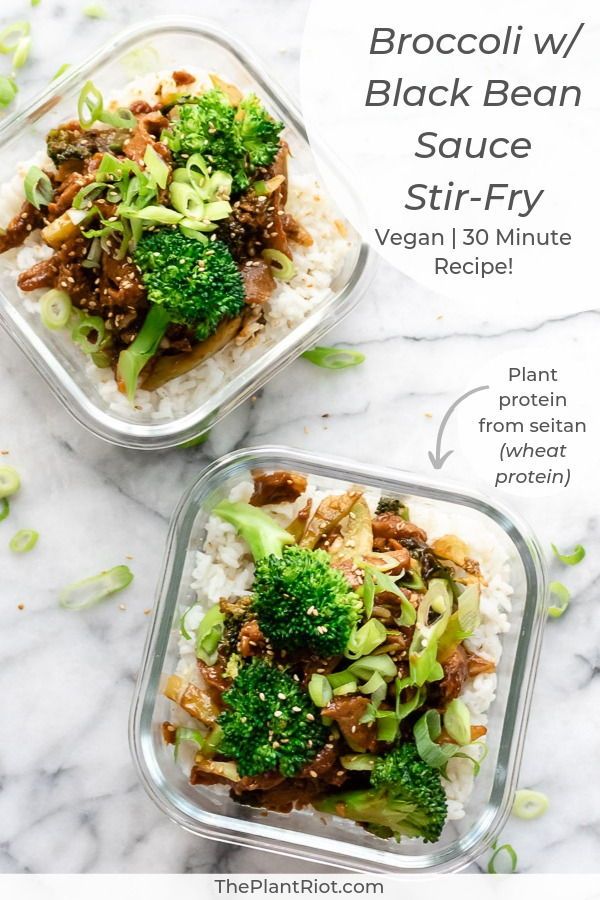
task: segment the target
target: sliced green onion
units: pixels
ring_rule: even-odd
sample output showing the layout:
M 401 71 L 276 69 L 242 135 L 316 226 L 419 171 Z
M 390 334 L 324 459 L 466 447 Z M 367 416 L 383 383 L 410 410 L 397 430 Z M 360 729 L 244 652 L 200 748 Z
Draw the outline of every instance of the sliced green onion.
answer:
M 9 543 L 9 548 L 12 552 L 20 554 L 30 552 L 35 546 L 39 538 L 39 534 L 37 531 L 30 529 L 21 529 L 13 536 Z
M 365 684 L 360 687 L 360 692 L 366 695 L 371 695 L 371 700 L 375 705 L 379 705 L 383 700 L 387 693 L 387 684 L 380 674 L 378 672 L 374 672 L 370 679 Z
M 12 466 L 4 465 L 0 467 L 0 499 L 12 496 L 14 494 L 19 490 L 21 482 L 18 472 Z
M 231 175 L 221 170 L 218 170 L 210 176 L 207 190 L 210 199 L 214 201 L 217 200 L 228 200 L 231 194 L 233 179 Z
M 377 739 L 383 741 L 390 743 L 396 740 L 399 728 L 399 722 L 394 711 L 383 710 L 379 710 L 376 715 L 377 729 Z
M 41 0 L 31 0 L 31 5 L 32 7 L 36 7 L 40 4 Z
M 390 576 L 376 567 L 369 565 L 363 565 L 362 567 L 366 573 L 370 574 L 375 584 L 375 594 L 391 592 L 400 599 L 400 603 L 402 612 L 400 618 L 396 620 L 398 625 L 405 626 L 410 626 L 415 623 L 417 614 L 415 609 L 403 592 L 398 586 L 395 579 Z
M 408 589 L 419 592 L 425 592 L 427 587 L 419 572 L 411 568 L 411 571 L 401 578 L 401 582 L 402 586 Z
M 13 56 L 12 61 L 13 69 L 16 70 L 23 67 L 27 61 L 30 52 L 32 40 L 29 36 L 20 38 Z
M 358 689 L 358 685 L 356 681 L 351 681 L 333 689 L 333 696 L 340 696 L 357 693 Z
M 566 565 L 573 566 L 579 564 L 584 558 L 586 554 L 585 548 L 581 545 L 577 545 L 571 554 L 564 554 L 559 551 L 556 545 L 552 544 L 551 547 L 556 558 L 562 563 Z
M 182 742 L 187 741 L 196 743 L 202 752 L 205 745 L 205 735 L 200 731 L 185 727 L 178 727 L 175 734 L 174 757 L 176 759 L 178 758 L 180 746 Z
M 204 185 L 205 180 L 209 178 L 210 174 L 210 169 L 208 164 L 204 157 L 201 154 L 197 153 L 191 156 L 187 161 L 186 166 L 187 175 L 191 183 L 195 183 L 200 187 Z
M 86 17 L 95 19 L 99 19 L 106 18 L 108 14 L 106 8 L 102 4 L 98 3 L 93 3 L 83 8 L 83 12 Z
M 527 789 L 523 789 L 516 792 L 512 811 L 514 815 L 521 819 L 530 820 L 538 818 L 546 813 L 549 807 L 549 798 L 543 793 Z
M 119 129 L 131 129 L 135 128 L 137 124 L 137 120 L 134 114 L 127 108 L 120 107 L 115 111 L 102 111 L 99 118 L 103 123 Z
M 505 844 L 498 847 L 495 843 L 493 846 L 494 852 L 489 860 L 487 870 L 489 874 L 514 874 L 516 871 L 518 863 L 518 859 L 515 849 L 509 844 Z M 498 857 L 502 858 L 503 856 L 508 858 L 508 862 L 511 868 L 507 871 L 498 872 L 496 868 L 496 861 Z
M 111 357 L 103 350 L 99 350 L 91 353 L 90 358 L 96 367 L 102 369 L 109 368 L 112 363 Z
M 451 744 L 436 744 L 437 739 L 441 736 L 441 719 L 439 713 L 435 710 L 428 710 L 417 721 L 414 726 L 413 732 L 418 753 L 425 762 L 434 768 L 443 769 L 451 758 L 460 750 L 458 746 Z
M 381 644 L 385 642 L 387 635 L 386 629 L 382 622 L 376 619 L 369 619 L 365 624 L 358 629 L 353 631 L 343 654 L 350 659 L 356 659 L 371 654 L 373 650 Z
M 101 93 L 95 86 L 90 79 L 84 85 L 80 93 L 77 104 L 79 123 L 84 130 L 91 128 L 95 122 L 99 120 L 103 112 L 103 98 Z
M 63 589 L 59 596 L 59 603 L 63 608 L 75 611 L 79 611 L 93 606 L 109 596 L 126 588 L 133 581 L 134 575 L 126 565 L 120 565 L 78 582 L 72 584 Z
M 346 684 L 356 684 L 356 680 L 359 676 L 348 669 L 340 672 L 333 673 L 326 676 L 327 679 L 330 685 L 334 690 Z M 366 677 L 370 677 L 370 673 L 369 675 Z
M 155 48 L 148 44 L 128 52 L 122 59 L 121 62 L 123 66 L 130 75 L 134 77 L 156 71 L 159 67 L 160 60 L 159 55 Z
M 185 623 L 187 616 L 190 612 L 190 611 L 199 605 L 195 603 L 189 606 L 184 612 L 181 617 L 179 626 L 182 637 L 186 640 L 190 640 L 193 638 L 187 630 Z
M 372 614 L 374 606 L 375 588 L 373 579 L 370 572 L 366 571 L 364 577 L 362 589 L 362 599 L 366 618 L 370 618 Z
M 480 610 L 480 595 L 481 593 L 479 584 L 472 584 L 465 588 L 465 590 L 459 595 L 457 603 L 458 607 L 458 621 L 461 628 L 466 637 L 471 636 L 475 630 L 479 627 L 481 621 Z
M 22 20 L 10 24 L 0 31 L 0 53 L 5 54 L 11 54 L 17 49 L 19 42 L 22 38 L 30 34 L 30 24 L 26 21 Z M 14 42 L 9 41 L 14 37 Z
M 74 327 L 71 334 L 73 341 L 79 345 L 87 355 L 99 350 L 101 345 L 105 338 L 105 322 L 101 317 L 84 315 L 80 321 Z
M 69 322 L 72 311 L 72 303 L 70 297 L 64 290 L 52 289 L 44 294 L 40 300 L 40 314 L 43 325 L 50 330 L 59 330 L 65 328 Z
M 264 249 L 261 255 L 264 260 L 269 263 L 273 276 L 281 281 L 288 282 L 296 275 L 296 269 L 292 261 L 283 252 L 273 249 Z M 323 348 L 317 348 L 313 351 L 309 351 L 309 353 L 314 353 Z M 302 354 L 307 358 L 306 354 Z M 332 366 L 324 366 L 330 368 Z M 341 366 L 333 366 L 336 368 Z
M 41 206 L 47 206 L 52 200 L 54 193 L 50 179 L 43 171 L 36 166 L 32 166 L 28 171 L 24 181 L 24 191 L 26 198 L 35 208 L 39 210 Z
M 192 185 L 178 182 L 173 182 L 170 187 L 169 193 L 172 206 L 185 217 L 200 219 L 205 219 L 205 204 Z
M 558 602 L 548 607 L 548 613 L 550 617 L 557 618 L 561 617 L 567 609 L 570 603 L 571 597 L 570 591 L 568 589 L 565 585 L 557 581 L 550 582 L 549 588 L 551 595 L 556 597 Z
M 464 702 L 458 699 L 453 699 L 449 704 L 444 713 L 443 720 L 444 727 L 450 738 L 460 746 L 465 746 L 471 743 L 471 718 L 470 713 Z
M 93 201 L 99 197 L 106 189 L 106 184 L 96 181 L 82 187 L 74 197 L 72 205 L 74 209 L 80 210 L 91 206 Z
M 232 208 L 229 202 L 225 200 L 217 200 L 206 203 L 204 214 L 206 219 L 212 222 L 216 221 L 220 221 L 229 217 L 232 212 Z
M 166 188 L 169 172 L 169 167 L 151 145 L 147 146 L 144 157 L 144 162 L 150 174 L 154 179 L 159 187 L 162 189 Z
M 5 496 L 0 499 L 0 522 L 5 520 L 9 516 L 10 512 L 10 502 Z
M 268 191 L 266 183 L 264 180 L 260 180 L 253 183 L 252 187 L 254 192 L 258 196 L 268 196 Z
M 316 673 L 312 675 L 308 685 L 308 693 L 314 704 L 319 707 L 323 707 L 327 706 L 331 699 L 333 694 L 332 688 L 328 680 L 324 675 Z
M 126 209 L 122 213 L 128 217 L 163 224 L 178 224 L 183 218 L 182 214 L 170 208 L 163 206 L 153 205 L 155 206 L 148 206 L 139 210 Z
M 180 223 L 179 229 L 186 237 L 197 240 L 203 243 L 208 243 L 208 237 L 202 232 L 195 229 L 192 229 L 181 224 Z
M 397 675 L 397 666 L 393 659 L 387 654 L 378 654 L 380 655 L 366 656 L 361 658 L 350 665 L 346 671 L 353 676 L 362 680 L 368 680 L 374 672 L 378 672 L 383 678 L 391 679 Z M 331 678 L 335 676 L 327 676 Z
M 399 722 L 403 721 L 424 703 L 427 691 L 425 687 L 417 687 L 413 685 L 410 678 L 396 680 L 396 716 Z M 411 698 L 403 703 L 401 700 L 401 694 L 405 687 L 414 687 L 414 692 Z
M 302 357 L 317 366 L 328 369 L 343 369 L 356 366 L 362 364 L 366 359 L 365 355 L 357 351 L 326 347 L 315 347 L 315 348 L 302 354 Z
M 0 75 L 0 108 L 6 108 L 13 102 L 18 92 L 18 87 L 13 78 L 4 75 Z
M 220 609 L 219 604 L 215 604 L 205 615 L 199 625 L 196 634 L 195 652 L 197 657 L 209 665 L 213 665 L 217 657 L 217 650 L 223 634 L 224 628 L 224 616 Z
M 59 79 L 66 71 L 71 68 L 71 63 L 63 63 L 59 68 L 52 77 L 52 81 Z
M 339 757 L 342 767 L 349 771 L 371 771 L 377 761 L 377 757 L 372 754 L 350 754 Z
M 181 219 L 179 224 L 189 229 L 206 233 L 212 232 L 216 230 L 217 226 L 205 219 L 199 220 L 185 217 Z

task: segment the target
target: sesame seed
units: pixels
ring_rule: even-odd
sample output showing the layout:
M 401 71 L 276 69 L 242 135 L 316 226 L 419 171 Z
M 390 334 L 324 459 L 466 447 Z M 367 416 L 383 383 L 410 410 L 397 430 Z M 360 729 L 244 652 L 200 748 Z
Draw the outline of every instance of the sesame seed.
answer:
M 262 692 L 260 692 L 259 695 L 259 697 L 261 701 L 265 701 L 266 699 L 265 694 Z
M 314 778 L 317 778 L 318 776 L 317 772 L 314 770 L 310 770 L 310 776 Z
M 286 700 L 287 698 L 285 694 L 280 692 L 279 694 L 278 692 L 278 698 L 282 700 Z
M 283 714 L 281 710 L 275 710 L 274 715 L 276 718 L 280 718 Z
M 307 721 L 314 721 L 315 719 L 314 715 L 312 713 L 308 713 L 306 716 Z
M 302 711 L 300 706 L 293 706 L 292 709 L 293 712 L 297 713 Z

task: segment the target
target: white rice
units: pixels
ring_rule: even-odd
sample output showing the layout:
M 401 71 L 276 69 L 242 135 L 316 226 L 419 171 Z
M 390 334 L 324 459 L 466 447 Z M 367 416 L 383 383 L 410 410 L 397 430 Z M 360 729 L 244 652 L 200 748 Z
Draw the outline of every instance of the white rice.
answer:
M 468 545 L 471 556 L 479 562 L 486 585 L 481 588 L 481 625 L 466 643 L 468 649 L 498 664 L 503 650 L 499 636 L 509 630 L 512 588 L 508 581 L 508 563 L 506 551 L 499 545 L 496 535 L 464 512 L 436 507 L 411 498 L 409 502 L 411 520 L 424 529 L 430 542 L 446 534 L 456 534 Z M 203 550 L 197 553 L 191 584 L 199 605 L 191 610 L 186 619 L 186 626 L 192 640 L 180 639 L 180 659 L 177 674 L 201 686 L 194 651 L 194 633 L 206 609 L 224 597 L 238 597 L 248 594 L 254 578 L 254 566 L 245 541 L 237 535 L 234 527 L 215 516 L 210 516 L 207 523 Z M 443 780 L 448 802 L 448 820 L 457 820 L 465 816 L 465 807 L 474 785 L 473 765 L 465 758 L 452 758 L 447 766 L 447 779 Z M 486 725 L 488 709 L 495 698 L 497 679 L 496 673 L 483 673 L 467 680 L 460 698 L 469 708 L 473 725 Z M 294 503 L 272 505 L 263 508 L 285 527 L 291 522 L 310 496 L 317 502 L 330 492 L 309 485 L 308 491 Z M 229 500 L 248 501 L 253 491 L 252 481 L 240 482 L 230 493 Z M 365 497 L 373 512 L 379 499 L 378 493 L 367 493 Z M 184 766 L 191 765 L 193 755 L 181 758 Z M 184 713 L 184 719 L 175 724 L 189 724 Z M 466 749 L 476 757 L 479 751 Z
M 344 227 L 312 173 L 299 171 L 293 158 L 290 162 L 289 192 L 287 210 L 299 220 L 313 238 L 312 247 L 294 245 L 295 277 L 288 283 L 279 282 L 272 296 L 263 306 L 265 325 L 242 344 L 233 341 L 221 351 L 189 373 L 152 392 L 138 390 L 134 408 L 118 390 L 112 369 L 99 369 L 80 353 L 80 363 L 90 381 L 95 385 L 106 408 L 125 419 L 152 423 L 175 419 L 193 411 L 240 372 L 274 346 L 315 311 L 331 294 L 333 282 L 342 269 L 344 261 L 352 245 Z M 16 282 L 17 276 L 36 262 L 51 255 L 53 251 L 42 242 L 37 231 L 21 247 L 0 256 L 0 268 L 3 278 Z M 44 152 L 37 157 L 21 164 L 14 178 L 0 186 L 0 227 L 4 227 L 19 210 L 23 201 L 23 180 L 31 164 L 50 169 L 54 166 Z M 163 98 L 176 92 L 176 86 L 168 73 L 156 73 L 131 82 L 118 97 L 112 99 L 111 106 L 125 106 L 140 98 L 154 103 L 158 90 Z M 24 307 L 30 315 L 39 315 L 39 292 L 21 293 Z M 206 74 L 192 68 L 197 83 L 185 87 L 191 93 L 200 91 L 209 79 Z

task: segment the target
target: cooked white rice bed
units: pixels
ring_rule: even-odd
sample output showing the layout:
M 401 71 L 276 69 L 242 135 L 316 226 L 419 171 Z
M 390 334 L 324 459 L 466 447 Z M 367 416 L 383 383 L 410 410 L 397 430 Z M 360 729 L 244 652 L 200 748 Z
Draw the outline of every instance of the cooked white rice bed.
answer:
M 315 311 L 318 306 L 330 296 L 333 284 L 352 245 L 343 226 L 313 175 L 297 170 L 297 164 L 291 159 L 287 210 L 298 219 L 313 237 L 312 247 L 293 244 L 295 276 L 288 284 L 280 282 L 268 302 L 263 305 L 266 325 L 241 346 L 233 342 L 189 373 L 152 392 L 138 390 L 134 408 L 118 390 L 112 369 L 99 369 L 81 353 L 81 364 L 108 409 L 125 419 L 147 422 L 158 422 L 178 418 L 193 411 L 246 367 L 260 357 Z M 163 100 L 178 91 L 170 75 L 164 72 L 146 76 L 130 83 L 119 96 L 112 99 L 110 106 L 127 106 L 140 98 L 154 104 L 158 92 Z M 44 152 L 37 157 L 21 164 L 14 178 L 0 186 L 0 227 L 5 227 L 18 212 L 23 202 L 23 181 L 31 164 L 51 169 L 54 165 Z M 38 261 L 53 253 L 42 241 L 37 231 L 21 247 L 0 256 L 0 264 L 15 282 L 19 274 Z M 199 93 L 210 82 L 206 74 L 196 69 L 188 69 L 197 81 L 185 88 L 190 93 Z M 39 292 L 21 293 L 26 310 L 39 315 Z
M 424 529 L 430 542 L 446 534 L 455 534 L 467 543 L 472 557 L 479 561 L 486 584 L 481 590 L 481 625 L 465 645 L 472 651 L 498 664 L 502 651 L 500 635 L 508 631 L 512 589 L 507 579 L 509 574 L 507 556 L 492 532 L 459 510 L 435 508 L 417 499 L 409 501 L 411 520 Z M 224 597 L 243 596 L 250 591 L 254 576 L 254 566 L 245 541 L 239 537 L 234 527 L 214 515 L 208 519 L 203 550 L 197 553 L 190 587 L 196 592 L 199 606 L 192 609 L 186 618 L 186 627 L 191 637 L 190 642 L 181 637 L 178 674 L 201 687 L 194 651 L 194 633 L 206 609 Z M 474 787 L 473 765 L 465 758 L 452 758 L 447 767 L 448 780 L 443 780 L 448 802 L 448 820 L 463 819 L 466 803 Z M 495 698 L 497 679 L 496 673 L 483 673 L 467 680 L 460 699 L 469 707 L 473 725 L 487 725 L 487 711 Z M 316 503 L 332 491 L 315 488 L 309 484 L 308 491 L 294 503 L 271 505 L 263 508 L 285 527 L 291 522 L 310 496 Z M 240 483 L 230 492 L 229 500 L 248 502 L 253 491 L 253 483 L 249 480 Z M 173 704 L 175 724 L 193 724 L 186 714 Z M 189 773 L 194 753 L 188 748 L 180 757 L 183 766 Z M 373 512 L 380 497 L 377 493 L 367 493 L 365 497 Z

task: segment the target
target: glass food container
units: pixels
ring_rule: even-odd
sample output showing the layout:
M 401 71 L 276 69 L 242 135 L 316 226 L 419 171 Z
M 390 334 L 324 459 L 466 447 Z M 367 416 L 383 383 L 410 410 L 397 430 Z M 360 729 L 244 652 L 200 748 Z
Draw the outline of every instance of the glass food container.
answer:
M 546 605 L 546 571 L 539 545 L 527 526 L 484 498 L 457 487 L 390 469 L 379 469 L 342 460 L 319 457 L 284 448 L 268 447 L 236 452 L 210 465 L 182 498 L 172 521 L 163 573 L 131 713 L 130 741 L 137 770 L 150 797 L 170 818 L 194 834 L 353 870 L 390 874 L 437 873 L 459 871 L 486 850 L 496 838 L 512 808 L 541 641 Z M 488 711 L 488 753 L 465 809 L 465 818 L 447 823 L 439 843 L 381 841 L 349 821 L 324 817 L 309 809 L 282 815 L 234 803 L 224 788 L 191 786 L 179 765 L 173 760 L 173 748 L 162 743 L 161 723 L 169 718 L 170 702 L 160 693 L 166 675 L 175 672 L 178 656 L 180 613 L 197 599 L 190 586 L 196 551 L 202 548 L 206 522 L 212 508 L 255 469 L 267 471 L 289 469 L 306 474 L 312 483 L 342 491 L 355 484 L 410 501 L 462 513 L 474 527 L 482 523 L 506 552 L 514 594 L 509 631 L 501 636 L 503 651 L 497 671 L 497 696 Z
M 183 413 L 170 412 L 168 418 L 139 418 L 126 408 L 112 409 L 86 371 L 86 358 L 65 334 L 45 330 L 36 311 L 29 311 L 15 284 L 16 275 L 0 262 L 0 323 L 33 364 L 68 411 L 91 432 L 116 445 L 141 449 L 163 449 L 196 439 L 264 385 L 274 375 L 316 342 L 354 307 L 366 289 L 373 257 L 354 231 L 348 225 L 349 248 L 343 265 L 326 296 L 294 327 L 277 342 L 250 356 L 247 366 L 221 381 Z M 295 171 L 315 174 L 315 165 L 297 107 L 274 82 L 261 64 L 247 51 L 216 28 L 197 19 L 162 18 L 124 32 L 72 72 L 58 80 L 25 109 L 11 118 L 0 130 L 0 185 L 15 177 L 17 166 L 35 158 L 45 146 L 45 135 L 51 127 L 73 118 L 82 86 L 90 78 L 106 96 L 121 90 L 143 66 L 146 71 L 172 70 L 198 66 L 238 85 L 242 90 L 258 92 L 273 115 L 285 122 L 284 136 L 293 152 L 292 181 Z

